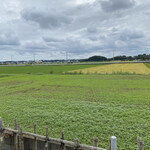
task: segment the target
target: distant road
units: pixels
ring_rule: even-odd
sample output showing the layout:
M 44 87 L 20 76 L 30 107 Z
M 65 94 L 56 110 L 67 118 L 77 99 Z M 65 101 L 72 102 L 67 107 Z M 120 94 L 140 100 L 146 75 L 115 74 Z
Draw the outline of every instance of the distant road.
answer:
M 42 64 L 30 64 L 32 65 L 26 64 L 14 64 L 4 65 L 0 65 L 0 67 L 4 67 L 3 66 L 7 67 L 8 65 L 8 67 L 11 66 L 49 66 L 47 65 L 54 66 L 58 66 L 63 65 L 61 66 L 66 65 L 90 65 L 91 63 L 91 65 L 106 64 L 117 64 L 132 63 L 150 63 L 150 61 L 120 61 L 118 62 L 91 62 L 77 63 L 61 63 L 55 64 L 57 63 L 52 64 L 54 63 Z

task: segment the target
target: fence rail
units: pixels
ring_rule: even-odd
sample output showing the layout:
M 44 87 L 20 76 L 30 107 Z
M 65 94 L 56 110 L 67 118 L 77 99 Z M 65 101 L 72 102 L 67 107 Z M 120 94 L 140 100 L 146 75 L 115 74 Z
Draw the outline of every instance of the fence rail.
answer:
M 79 144 L 79 140 L 77 139 L 74 140 L 74 142 L 69 141 L 65 140 L 65 137 L 63 132 L 61 132 L 61 137 L 60 139 L 52 138 L 48 137 L 48 126 L 46 126 L 45 132 L 45 136 L 44 136 L 37 134 L 37 126 L 35 122 L 34 127 L 34 133 L 24 132 L 23 132 L 21 127 L 18 124 L 16 118 L 14 121 L 14 129 L 5 128 L 3 125 L 3 123 L 1 117 L 0 118 L 0 150 L 106 150 L 98 147 L 98 138 L 96 137 L 93 138 L 93 146 L 86 145 L 82 144 Z M 109 140 L 109 145 L 108 149 L 111 150 L 117 150 L 117 138 L 114 136 L 112 136 Z M 137 150 L 144 150 L 144 141 L 143 143 L 139 137 L 137 141 L 138 142 L 137 146 Z

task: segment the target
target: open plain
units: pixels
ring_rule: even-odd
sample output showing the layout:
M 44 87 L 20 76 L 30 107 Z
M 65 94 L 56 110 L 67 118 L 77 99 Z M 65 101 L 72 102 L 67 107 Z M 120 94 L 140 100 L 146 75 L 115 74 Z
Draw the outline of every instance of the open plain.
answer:
M 150 76 L 148 75 L 82 75 L 84 74 L 76 75 L 65 75 L 60 73 L 70 69 L 63 69 L 62 65 L 61 71 L 55 67 L 53 67 L 53 74 L 50 74 L 51 69 L 46 66 L 47 70 L 46 72 L 42 71 L 42 66 L 38 71 L 34 72 L 35 66 L 30 66 L 26 72 L 20 72 L 19 67 L 11 68 L 13 73 L 4 71 L 4 68 L 0 67 L 0 113 L 6 127 L 14 128 L 13 121 L 15 117 L 16 117 L 23 130 L 33 132 L 33 122 L 36 121 L 38 126 L 38 133 L 44 135 L 45 131 L 44 129 L 47 124 L 49 127 L 49 136 L 59 138 L 61 130 L 63 130 L 65 134 L 65 138 L 72 141 L 77 137 L 81 143 L 90 144 L 92 145 L 92 137 L 97 136 L 99 139 L 99 147 L 108 148 L 108 138 L 113 135 L 117 136 L 118 146 L 118 150 L 131 150 L 136 149 L 136 141 L 137 137 L 141 137 L 145 144 L 145 148 L 146 150 L 150 149 Z M 81 69 L 81 66 L 77 66 L 73 69 Z M 82 66 L 82 68 L 86 68 L 87 66 Z

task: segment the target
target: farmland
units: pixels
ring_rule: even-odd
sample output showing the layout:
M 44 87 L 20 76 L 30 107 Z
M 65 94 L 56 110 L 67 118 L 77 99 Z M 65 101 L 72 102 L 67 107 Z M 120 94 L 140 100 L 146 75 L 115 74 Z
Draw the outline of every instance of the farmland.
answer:
M 26 69 L 18 70 L 19 67 L 10 67 L 7 71 L 1 67 L 0 74 L 0 116 L 4 119 L 5 126 L 13 128 L 13 121 L 15 117 L 17 118 L 19 123 L 23 128 L 23 130 L 33 132 L 33 122 L 36 121 L 38 125 L 38 133 L 45 135 L 45 126 L 49 125 L 49 136 L 59 138 L 61 130 L 64 130 L 66 140 L 73 140 L 76 136 L 81 143 L 90 144 L 92 145 L 92 138 L 96 135 L 99 139 L 99 147 L 108 148 L 108 137 L 115 135 L 118 139 L 118 149 L 123 150 L 123 149 L 130 150 L 136 149 L 136 142 L 137 136 L 142 137 L 145 144 L 145 148 L 146 150 L 150 149 L 150 106 L 150 75 L 62 75 L 61 72 L 85 68 L 84 64 L 81 68 L 75 66 L 72 68 L 61 66 L 58 68 L 53 66 L 53 71 L 57 74 L 51 74 L 49 73 L 51 69 L 43 68 L 48 66 L 40 66 L 41 68 L 35 71 L 33 67 Z
M 100 66 L 98 66 L 90 68 L 86 68 L 70 71 L 68 71 L 68 73 L 87 74 L 141 74 L 150 75 L 150 71 L 149 66 L 147 63 L 146 65 L 142 63 L 127 63 L 125 64 L 112 64 Z
M 48 65 L 34 66 L 28 65 L 26 66 L 6 66 L 0 67 L 0 74 L 61 74 L 63 72 L 79 69 L 87 68 L 91 67 L 100 66 L 102 65 Z
M 150 63 L 146 63 L 145 65 L 149 68 L 150 68 Z

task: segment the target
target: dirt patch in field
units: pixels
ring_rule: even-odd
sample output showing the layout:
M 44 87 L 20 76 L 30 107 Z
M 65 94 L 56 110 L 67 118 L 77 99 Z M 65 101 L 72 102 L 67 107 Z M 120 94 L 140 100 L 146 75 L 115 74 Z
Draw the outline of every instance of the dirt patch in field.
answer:
M 22 84 L 22 82 L 15 81 L 11 81 L 9 82 L 1 83 L 0 86 L 9 86 Z
M 150 88 L 127 88 L 123 90 L 128 91 L 143 91 L 147 90 L 150 91 Z
M 52 87 L 57 87 L 70 88 L 85 88 L 82 86 L 71 86 L 59 85 L 52 85 Z
M 42 87 L 47 87 L 60 88 L 86 88 L 82 86 L 71 86 L 67 85 L 69 86 L 63 85 L 42 85 Z
M 34 92 L 40 91 L 42 89 L 38 88 L 30 88 L 28 89 L 20 91 L 17 91 L 8 93 L 8 95 L 13 95 L 24 94 Z
M 34 82 L 32 81 L 27 81 L 23 82 L 19 81 L 12 81 L 8 82 L 0 83 L 0 86 L 7 87 L 10 89 L 13 88 L 17 87 L 19 85 L 32 84 Z

